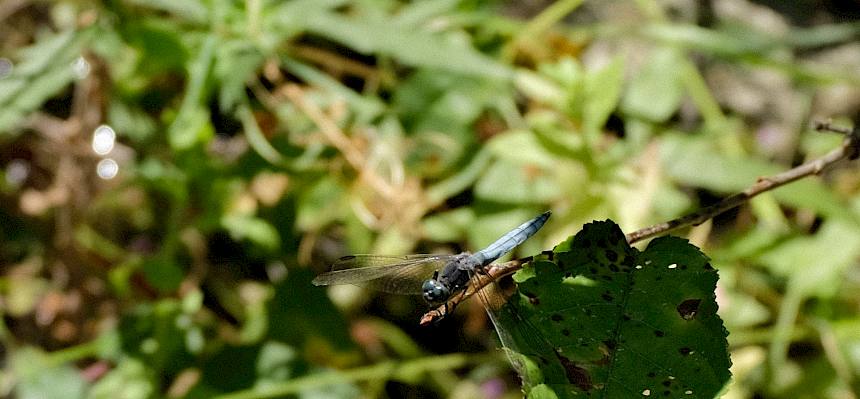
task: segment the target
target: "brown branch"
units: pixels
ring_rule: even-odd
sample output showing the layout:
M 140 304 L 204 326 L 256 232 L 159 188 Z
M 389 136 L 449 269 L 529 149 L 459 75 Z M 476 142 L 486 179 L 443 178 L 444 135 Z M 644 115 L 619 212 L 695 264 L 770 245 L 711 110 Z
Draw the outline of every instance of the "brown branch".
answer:
M 728 210 L 736 207 L 748 201 L 758 195 L 808 176 L 820 174 L 824 169 L 843 159 L 852 159 L 856 158 L 860 145 L 858 141 L 858 135 L 849 130 L 833 127 L 826 123 L 816 123 L 815 128 L 820 131 L 828 131 L 845 134 L 848 136 L 840 147 L 819 158 L 773 176 L 760 178 L 757 182 L 743 191 L 728 197 L 717 203 L 703 208 L 682 217 L 666 222 L 650 226 L 625 235 L 630 244 L 675 230 L 683 227 L 700 224 Z
M 336 123 L 332 120 L 319 108 L 311 102 L 306 100 L 304 91 L 296 84 L 288 84 L 282 87 L 282 93 L 304 114 L 319 128 L 323 135 L 338 151 L 342 153 L 351 167 L 359 172 L 360 176 L 366 180 L 374 190 L 387 199 L 392 200 L 397 196 L 397 190 L 367 166 L 365 156 L 344 133 Z
M 420 325 L 427 325 L 433 322 L 441 320 L 459 304 L 475 294 L 482 289 L 496 280 L 505 276 L 512 274 L 521 268 L 525 264 L 531 261 L 532 257 L 521 258 L 498 264 L 492 264 L 476 285 L 470 285 L 460 294 L 451 299 L 446 303 L 439 306 L 425 313 L 420 320 Z
M 687 226 L 700 224 L 728 210 L 738 206 L 758 195 L 808 176 L 820 174 L 823 170 L 844 159 L 856 159 L 860 153 L 860 128 L 849 129 L 832 126 L 828 123 L 815 123 L 815 130 L 842 133 L 847 136 L 840 147 L 817 159 L 773 176 L 760 178 L 757 182 L 742 192 L 732 195 L 717 203 L 676 219 L 644 228 L 626 235 L 626 240 L 630 244 Z M 442 319 L 452 309 L 497 279 L 512 274 L 521 268 L 523 264 L 527 263 L 533 259 L 529 257 L 500 264 L 493 264 L 487 272 L 488 276 L 444 304 L 424 314 L 420 322 L 421 326 Z

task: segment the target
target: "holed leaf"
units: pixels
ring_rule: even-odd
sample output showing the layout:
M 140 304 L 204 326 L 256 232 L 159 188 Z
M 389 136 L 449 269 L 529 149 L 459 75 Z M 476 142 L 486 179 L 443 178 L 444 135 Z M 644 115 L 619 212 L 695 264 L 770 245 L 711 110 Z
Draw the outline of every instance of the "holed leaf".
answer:
M 639 397 L 712 398 L 721 390 L 730 378 L 726 331 L 718 315 L 714 292 L 718 276 L 705 255 L 687 241 L 676 237 L 655 238 L 643 252 L 630 247 L 619 227 L 610 221 L 588 223 L 580 233 L 540 256 L 514 276 L 518 291 L 496 314 L 502 340 L 524 381 L 524 391 L 531 397 L 575 397 L 622 398 Z

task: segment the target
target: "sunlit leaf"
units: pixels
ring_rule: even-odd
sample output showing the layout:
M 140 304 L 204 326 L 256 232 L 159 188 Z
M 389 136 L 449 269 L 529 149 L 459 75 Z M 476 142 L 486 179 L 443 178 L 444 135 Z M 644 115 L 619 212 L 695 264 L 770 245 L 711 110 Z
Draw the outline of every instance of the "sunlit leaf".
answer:
M 526 268 L 516 274 L 517 292 L 501 311 L 500 324 L 510 331 L 510 336 L 502 335 L 503 341 L 513 352 L 511 356 L 524 378 L 524 390 L 556 394 L 558 398 L 577 397 L 584 394 L 603 398 L 658 397 L 713 397 L 728 382 L 730 361 L 727 353 L 726 331 L 719 317 L 714 293 L 717 277 L 706 256 L 685 240 L 669 237 L 654 239 L 642 253 L 627 244 L 621 231 L 613 222 L 592 222 L 574 237 L 556 247 L 552 256 L 542 255 Z

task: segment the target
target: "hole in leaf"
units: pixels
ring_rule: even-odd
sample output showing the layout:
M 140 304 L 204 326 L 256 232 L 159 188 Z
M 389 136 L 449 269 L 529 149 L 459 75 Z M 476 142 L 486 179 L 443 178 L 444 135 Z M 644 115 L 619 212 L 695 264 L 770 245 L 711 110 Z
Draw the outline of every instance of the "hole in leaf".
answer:
M 701 302 L 701 299 L 688 299 L 680 303 L 676 309 L 681 317 L 685 320 L 689 320 L 693 319 L 698 311 L 699 306 Z
M 579 366 L 574 362 L 567 358 L 559 354 L 555 354 L 565 369 L 568 381 L 572 384 L 585 391 L 590 391 L 593 387 L 590 376 L 587 370 Z

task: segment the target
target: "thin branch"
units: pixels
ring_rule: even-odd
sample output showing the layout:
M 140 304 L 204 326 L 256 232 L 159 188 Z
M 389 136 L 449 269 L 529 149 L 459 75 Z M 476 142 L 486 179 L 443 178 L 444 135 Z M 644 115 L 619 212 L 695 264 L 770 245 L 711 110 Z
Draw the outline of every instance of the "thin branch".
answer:
M 282 93 L 305 115 L 312 120 L 329 142 L 342 153 L 349 164 L 354 169 L 379 193 L 387 199 L 394 199 L 397 193 L 393 187 L 380 176 L 367 167 L 365 156 L 344 133 L 337 124 L 312 102 L 306 100 L 304 92 L 297 84 L 287 84 L 282 89 Z
M 626 235 L 626 240 L 630 244 L 688 226 L 700 224 L 728 210 L 736 207 L 764 192 L 769 191 L 805 177 L 819 174 L 825 169 L 842 160 L 854 160 L 860 155 L 860 128 L 849 129 L 831 126 L 828 122 L 815 124 L 815 129 L 843 134 L 847 136 L 840 147 L 817 159 L 773 176 L 760 178 L 756 183 L 743 191 L 728 197 L 716 204 L 701 209 L 679 218 L 635 231 Z M 529 257 L 500 264 L 493 264 L 487 272 L 488 278 L 481 279 L 475 286 L 470 286 L 464 293 L 453 298 L 446 303 L 424 314 L 419 323 L 425 325 L 443 318 L 450 309 L 454 309 L 459 303 L 467 299 L 497 279 L 516 272 L 533 258 Z
M 759 178 L 757 182 L 743 191 L 728 197 L 717 203 L 700 209 L 692 213 L 676 219 L 644 228 L 625 235 L 630 244 L 675 230 L 683 227 L 700 224 L 728 210 L 743 204 L 758 195 L 811 175 L 818 175 L 826 168 L 843 159 L 855 159 L 860 149 L 860 143 L 858 143 L 858 135 L 849 130 L 835 128 L 826 123 L 817 123 L 815 128 L 821 131 L 827 130 L 848 135 L 841 146 L 820 158 L 811 161 L 789 170 L 770 177 Z

